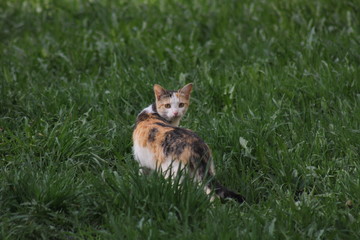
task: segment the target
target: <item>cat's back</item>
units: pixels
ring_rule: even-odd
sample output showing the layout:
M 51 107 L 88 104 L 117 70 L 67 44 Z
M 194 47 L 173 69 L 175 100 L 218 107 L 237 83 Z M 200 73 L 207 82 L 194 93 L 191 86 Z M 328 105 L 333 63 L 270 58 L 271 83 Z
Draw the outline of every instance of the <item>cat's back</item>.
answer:
M 137 118 L 136 125 L 133 133 L 134 151 L 135 157 L 144 165 L 149 165 L 148 161 L 155 162 L 157 166 L 167 161 L 179 161 L 185 164 L 187 164 L 195 159 L 203 159 L 208 160 L 211 156 L 209 147 L 205 143 L 197 134 L 188 129 L 172 126 L 156 113 L 141 112 Z M 154 167 L 152 164 L 150 167 Z
M 139 114 L 136 120 L 136 123 L 133 134 L 133 139 L 134 143 L 140 144 L 143 148 L 150 144 L 159 144 L 160 139 L 161 141 L 161 136 L 162 136 L 172 129 L 169 128 L 171 127 L 166 124 L 166 123 L 158 114 L 154 113 L 148 113 L 144 111 L 143 112 Z

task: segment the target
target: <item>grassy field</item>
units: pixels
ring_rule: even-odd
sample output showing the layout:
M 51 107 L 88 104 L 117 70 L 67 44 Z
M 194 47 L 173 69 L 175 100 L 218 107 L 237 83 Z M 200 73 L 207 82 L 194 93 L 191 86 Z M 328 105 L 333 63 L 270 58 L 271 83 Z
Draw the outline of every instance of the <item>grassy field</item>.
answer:
M 61 1 L 39 0 L 1 0 L 0 8 L 0 239 L 360 239 L 360 18 L 360 6 L 358 0 L 298 0 L 189 1 L 164 0 L 104 1 L 67 0 Z M 222 183 L 247 197 L 246 204 L 210 202 L 202 190 L 187 179 L 182 183 L 172 183 L 158 175 L 140 176 L 131 152 L 131 137 L 136 115 L 154 100 L 152 86 L 158 83 L 169 89 L 176 89 L 189 82 L 194 82 L 192 104 L 182 125 L 197 132 L 212 147 L 218 178 Z

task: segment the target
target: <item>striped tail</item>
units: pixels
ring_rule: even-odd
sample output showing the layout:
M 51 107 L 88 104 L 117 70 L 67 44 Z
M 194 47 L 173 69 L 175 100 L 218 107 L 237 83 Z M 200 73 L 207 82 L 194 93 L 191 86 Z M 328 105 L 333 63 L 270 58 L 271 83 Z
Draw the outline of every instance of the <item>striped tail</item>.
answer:
M 224 201 L 227 199 L 232 199 L 238 202 L 238 203 L 242 203 L 245 202 L 245 197 L 228 189 L 219 183 L 216 179 L 211 179 L 213 180 L 209 183 L 209 187 L 214 190 L 215 194 L 220 197 L 221 200 Z

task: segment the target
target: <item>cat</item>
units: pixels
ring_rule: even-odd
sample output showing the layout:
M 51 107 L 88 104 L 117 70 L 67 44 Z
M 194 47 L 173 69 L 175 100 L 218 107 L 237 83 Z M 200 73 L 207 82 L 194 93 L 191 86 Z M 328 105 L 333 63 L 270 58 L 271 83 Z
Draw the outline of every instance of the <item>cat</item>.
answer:
M 167 90 L 157 84 L 154 84 L 155 102 L 141 111 L 137 117 L 135 127 L 133 133 L 133 152 L 135 160 L 138 161 L 143 170 L 159 170 L 167 177 L 172 177 L 177 174 L 179 170 L 184 170 L 192 176 L 197 182 L 206 184 L 205 191 L 208 195 L 213 191 L 222 200 L 230 198 L 240 203 L 244 202 L 245 198 L 239 194 L 229 190 L 220 184 L 215 178 L 215 170 L 210 149 L 206 143 L 195 133 L 188 129 L 179 127 L 180 120 L 185 115 L 190 103 L 190 96 L 193 86 L 191 83 L 176 91 Z

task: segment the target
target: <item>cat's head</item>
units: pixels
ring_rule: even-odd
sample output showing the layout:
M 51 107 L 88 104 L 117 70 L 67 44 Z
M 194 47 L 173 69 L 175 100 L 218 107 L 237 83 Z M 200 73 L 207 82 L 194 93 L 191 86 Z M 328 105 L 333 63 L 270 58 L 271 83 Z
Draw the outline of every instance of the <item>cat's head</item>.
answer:
M 154 90 L 156 101 L 156 108 L 159 115 L 167 120 L 171 123 L 176 126 L 178 125 L 180 120 L 185 114 L 189 106 L 190 102 L 190 96 L 192 88 L 192 83 L 189 83 L 182 88 L 176 91 L 167 90 L 157 84 L 154 85 Z

